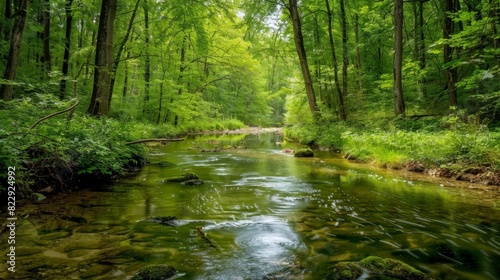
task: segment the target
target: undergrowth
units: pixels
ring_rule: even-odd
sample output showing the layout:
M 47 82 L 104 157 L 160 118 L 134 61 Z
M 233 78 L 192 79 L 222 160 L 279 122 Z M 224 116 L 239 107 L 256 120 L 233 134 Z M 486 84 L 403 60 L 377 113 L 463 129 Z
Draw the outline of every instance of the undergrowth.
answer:
M 473 116 L 466 116 L 460 111 L 441 118 L 428 118 L 424 120 L 411 120 L 407 119 L 383 120 L 378 123 L 362 124 L 339 123 L 339 122 L 319 125 L 305 124 L 288 127 L 285 131 L 286 136 L 305 144 L 313 144 L 338 149 L 349 156 L 363 162 L 370 162 L 380 166 L 395 168 L 400 168 L 409 162 L 418 162 L 430 167 L 463 168 L 478 167 L 482 166 L 494 170 L 500 170 L 500 129 L 490 129 Z

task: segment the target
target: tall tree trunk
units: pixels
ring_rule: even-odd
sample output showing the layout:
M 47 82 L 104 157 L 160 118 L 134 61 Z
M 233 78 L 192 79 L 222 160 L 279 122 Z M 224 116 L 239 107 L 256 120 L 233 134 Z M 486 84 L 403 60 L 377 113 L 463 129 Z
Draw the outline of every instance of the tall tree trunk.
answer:
M 10 23 L 13 13 L 12 12 L 12 7 L 13 1 L 11 0 L 6 0 L 5 3 L 5 14 L 4 12 L 5 21 L 6 23 Z M 6 25 L 2 26 L 3 30 L 3 36 L 5 41 L 9 41 L 11 36 L 11 33 L 12 29 L 10 24 L 5 24 Z
M 45 3 L 43 7 L 43 13 L 42 11 L 43 21 L 43 61 L 45 69 L 47 73 L 51 71 L 51 64 L 50 43 L 50 0 L 45 0 Z
M 449 99 L 449 107 L 455 107 L 458 105 L 456 84 L 458 76 L 456 68 L 449 67 L 448 64 L 445 69 L 446 87 L 448 91 Z M 444 18 L 443 31 L 443 39 L 450 39 L 454 31 L 454 24 L 452 19 L 449 14 L 455 12 L 454 4 L 454 0 L 445 0 Z M 445 65 L 449 63 L 453 60 L 453 54 L 454 48 L 448 44 L 444 44 L 444 63 Z
M 356 66 L 358 77 L 358 84 L 359 94 L 362 95 L 364 90 L 363 85 L 363 75 L 362 70 L 361 57 L 359 44 L 359 19 L 358 14 L 355 14 L 355 25 L 354 29 L 355 33 L 356 55 Z
M 144 114 L 146 110 L 146 105 L 149 100 L 150 78 L 150 67 L 149 46 L 149 17 L 148 4 L 147 0 L 144 0 L 144 5 L 145 27 L 145 50 L 146 54 L 145 59 L 145 69 L 144 76 L 145 86 L 143 103 L 143 109 L 142 113 Z
M 334 41 L 332 29 L 333 29 L 332 19 L 333 15 L 332 11 L 330 7 L 329 0 L 325 0 L 328 18 L 328 26 L 329 42 L 332 60 L 334 71 L 334 86 L 336 90 L 339 108 L 340 118 L 342 120 L 346 120 L 347 116 L 344 104 L 344 99 L 340 85 L 338 77 L 338 64 L 335 50 L 335 46 Z
M 68 79 L 69 67 L 69 62 L 71 42 L 72 20 L 73 17 L 72 12 L 72 4 L 73 0 L 67 0 L 65 7 L 66 20 L 65 37 L 65 46 L 63 58 L 62 71 L 62 78 L 60 82 L 59 96 L 61 100 L 64 98 L 66 91 L 66 84 Z
M 345 8 L 344 0 L 340 0 L 341 23 L 342 27 L 342 53 L 343 57 L 342 74 L 343 96 L 347 96 L 348 92 L 348 77 L 347 73 L 349 61 L 348 58 L 348 47 L 347 45 L 348 41 L 347 28 L 347 24 Z
M 316 100 L 315 94 L 307 60 L 307 56 L 305 51 L 302 32 L 300 14 L 299 16 L 297 0 L 289 0 L 288 10 L 289 10 L 291 17 L 293 29 L 295 46 L 298 56 L 305 85 L 306 92 L 308 100 L 309 108 L 315 119 L 318 119 L 319 115 L 319 109 L 317 105 Z
M 183 38 L 182 45 L 181 44 L 180 63 L 179 72 L 178 83 L 179 87 L 178 88 L 178 95 L 182 95 L 182 91 L 183 89 L 182 85 L 183 81 L 183 74 L 186 68 L 185 61 L 186 57 L 186 42 L 188 38 L 186 34 Z M 178 124 L 179 119 L 178 115 L 175 115 L 174 120 L 174 126 L 177 126 Z M 173 101 L 173 99 L 171 99 L 171 104 Z
M 110 91 L 111 75 L 113 60 L 113 41 L 114 21 L 116 9 L 116 0 L 103 0 L 102 2 L 100 18 L 97 38 L 94 75 L 93 91 L 90 104 L 87 112 L 93 116 L 104 116 L 108 114 L 109 107 L 108 103 Z
M 405 116 L 405 105 L 403 97 L 402 76 L 402 66 L 403 44 L 403 24 L 404 20 L 403 11 L 403 0 L 395 0 L 394 13 L 395 34 L 394 39 L 394 60 L 393 64 L 394 78 L 394 100 L 395 106 L 394 108 L 395 116 Z
M 122 41 L 118 47 L 118 50 L 113 64 L 111 81 L 110 86 L 110 93 L 108 102 L 108 106 L 110 106 L 116 78 L 116 72 L 118 68 L 121 56 L 121 55 L 130 36 L 132 29 L 134 20 L 139 6 L 140 0 L 137 0 L 132 14 L 130 19 L 129 22 L 126 33 Z M 126 80 L 129 77 L 125 77 Z
M 10 81 L 14 81 L 16 76 L 16 72 L 19 60 L 22 40 L 23 34 L 25 28 L 29 5 L 29 0 L 20 0 L 15 2 L 16 6 L 16 15 L 11 37 L 10 44 L 9 53 L 7 63 L 3 77 L 6 80 Z M 0 97 L 5 101 L 12 100 L 13 96 L 13 84 L 3 84 L 0 89 Z
M 427 94 L 426 85 L 426 79 L 425 74 L 421 73 L 425 71 L 426 65 L 426 55 L 425 48 L 426 46 L 425 41 L 424 24 L 424 20 L 423 1 L 419 1 L 419 23 L 420 43 L 419 52 L 420 56 L 419 61 L 420 59 L 419 67 L 420 65 L 421 78 L 419 82 L 421 86 L 420 85 L 421 94 L 424 98 Z

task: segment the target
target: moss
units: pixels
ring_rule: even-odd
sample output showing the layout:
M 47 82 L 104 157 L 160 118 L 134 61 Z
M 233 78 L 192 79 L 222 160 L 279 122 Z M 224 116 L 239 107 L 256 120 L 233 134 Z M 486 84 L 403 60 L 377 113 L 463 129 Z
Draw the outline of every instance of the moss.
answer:
M 169 178 L 164 180 L 163 182 L 183 182 L 185 181 L 199 179 L 199 178 L 196 174 L 189 172 L 188 173 L 182 174 L 178 176 Z
M 299 150 L 295 152 L 294 156 L 297 157 L 314 157 L 314 154 L 312 150 L 310 149 L 301 149 L 303 150 Z
M 131 279 L 134 280 L 158 280 L 169 279 L 176 275 L 176 270 L 173 266 L 161 265 L 150 265 L 140 269 Z
M 363 270 L 357 263 L 351 262 L 339 262 L 334 266 L 333 271 L 334 275 L 331 275 L 330 279 L 347 280 L 352 280 L 356 279 L 362 275 L 363 274 Z
M 412 280 L 426 280 L 431 279 L 430 277 L 416 269 L 398 260 L 388 258 L 384 259 L 374 256 L 370 256 L 360 261 L 360 265 L 364 268 L 373 273 L 381 274 L 389 276 L 394 278 Z
M 384 259 L 381 258 L 376 256 L 370 256 L 360 261 L 360 265 L 370 271 L 378 273 L 382 273 L 387 270 L 387 265 Z

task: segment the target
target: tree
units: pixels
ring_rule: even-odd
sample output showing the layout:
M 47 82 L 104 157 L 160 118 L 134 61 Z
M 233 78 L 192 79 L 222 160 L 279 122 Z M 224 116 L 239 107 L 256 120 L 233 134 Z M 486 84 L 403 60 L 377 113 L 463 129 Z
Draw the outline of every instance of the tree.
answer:
M 346 120 L 347 118 L 346 110 L 344 104 L 344 99 L 342 91 L 340 85 L 338 77 L 338 64 L 336 56 L 334 40 L 332 31 L 333 27 L 332 23 L 333 13 L 330 7 L 329 0 L 325 0 L 326 7 L 327 11 L 328 21 L 328 25 L 329 43 L 330 49 L 333 68 L 334 80 L 335 87 L 337 94 L 339 108 L 340 116 L 340 120 Z
M 72 10 L 72 4 L 73 0 L 67 0 L 65 6 L 66 23 L 65 32 L 65 40 L 63 60 L 62 69 L 62 78 L 60 82 L 59 95 L 61 100 L 64 98 L 66 90 L 66 83 L 68 78 L 69 68 L 69 62 L 71 42 L 72 26 L 72 21 L 73 17 Z
M 91 101 L 87 112 L 93 116 L 106 116 L 109 110 L 109 106 L 108 102 L 110 93 L 112 72 L 113 62 L 113 43 L 114 21 L 116 10 L 116 0 L 103 0 L 102 3 L 100 16 L 95 59 L 94 81 Z
M 298 55 L 306 91 L 309 107 L 311 112 L 313 116 L 317 117 L 319 113 L 319 109 L 316 102 L 316 99 L 312 81 L 308 63 L 307 58 L 306 52 L 304 46 L 302 31 L 301 20 L 298 9 L 298 5 L 297 0 L 289 0 L 287 8 L 290 14 L 292 23 L 294 38 L 295 48 Z
M 449 107 L 456 107 L 458 104 L 456 84 L 458 77 L 457 69 L 450 64 L 453 60 L 453 55 L 454 49 L 449 43 L 445 43 L 443 52 L 445 68 L 446 88 L 448 92 L 449 98 Z M 444 18 L 443 31 L 443 39 L 450 39 L 452 34 L 454 33 L 454 25 L 451 13 L 455 12 L 455 0 L 445 0 Z
M 403 43 L 403 0 L 394 0 L 394 22 L 395 26 L 394 45 L 393 77 L 394 83 L 393 87 L 394 91 L 394 110 L 395 116 L 405 116 L 405 105 L 403 97 L 402 74 Z
M 13 85 L 9 83 L 15 80 L 17 68 L 20 56 L 21 45 L 27 17 L 28 13 L 29 4 L 29 0 L 20 0 L 15 2 L 16 4 L 16 12 L 15 20 L 12 32 L 9 53 L 7 61 L 7 65 L 3 76 L 7 83 L 3 84 L 0 89 L 0 96 L 3 100 L 7 101 L 12 100 L 13 96 Z

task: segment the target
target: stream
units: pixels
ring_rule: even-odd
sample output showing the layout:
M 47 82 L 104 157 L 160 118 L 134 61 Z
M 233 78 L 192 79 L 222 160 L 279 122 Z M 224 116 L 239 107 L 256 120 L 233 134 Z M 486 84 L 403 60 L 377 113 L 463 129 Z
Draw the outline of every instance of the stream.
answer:
M 25 213 L 16 223 L 16 273 L 8 272 L 5 263 L 0 267 L 0 279 L 129 279 L 142 267 L 152 264 L 165 264 L 174 266 L 178 272 L 176 279 L 273 279 L 324 279 L 331 270 L 331 266 L 340 261 L 358 261 L 369 256 L 398 259 L 437 279 L 500 279 L 500 190 L 448 187 L 445 181 L 411 180 L 389 171 L 371 169 L 348 162 L 335 153 L 315 151 L 315 158 L 296 158 L 280 151 L 286 147 L 297 149 L 296 143 L 275 144 L 283 138 L 274 132 L 255 135 L 214 135 L 192 136 L 183 141 L 150 147 L 151 165 L 144 167 L 137 175 L 96 190 L 84 189 L 53 196 L 41 202 L 26 206 Z M 194 172 L 205 182 L 199 186 L 190 186 L 160 181 L 187 172 Z M 178 220 L 174 226 L 152 223 L 148 217 L 175 216 Z M 4 259 L 8 251 L 7 232 L 3 232 L 0 246 Z M 200 227 L 212 244 L 200 236 L 196 227 Z M 201 152 L 216 147 L 222 150 L 215 152 Z

